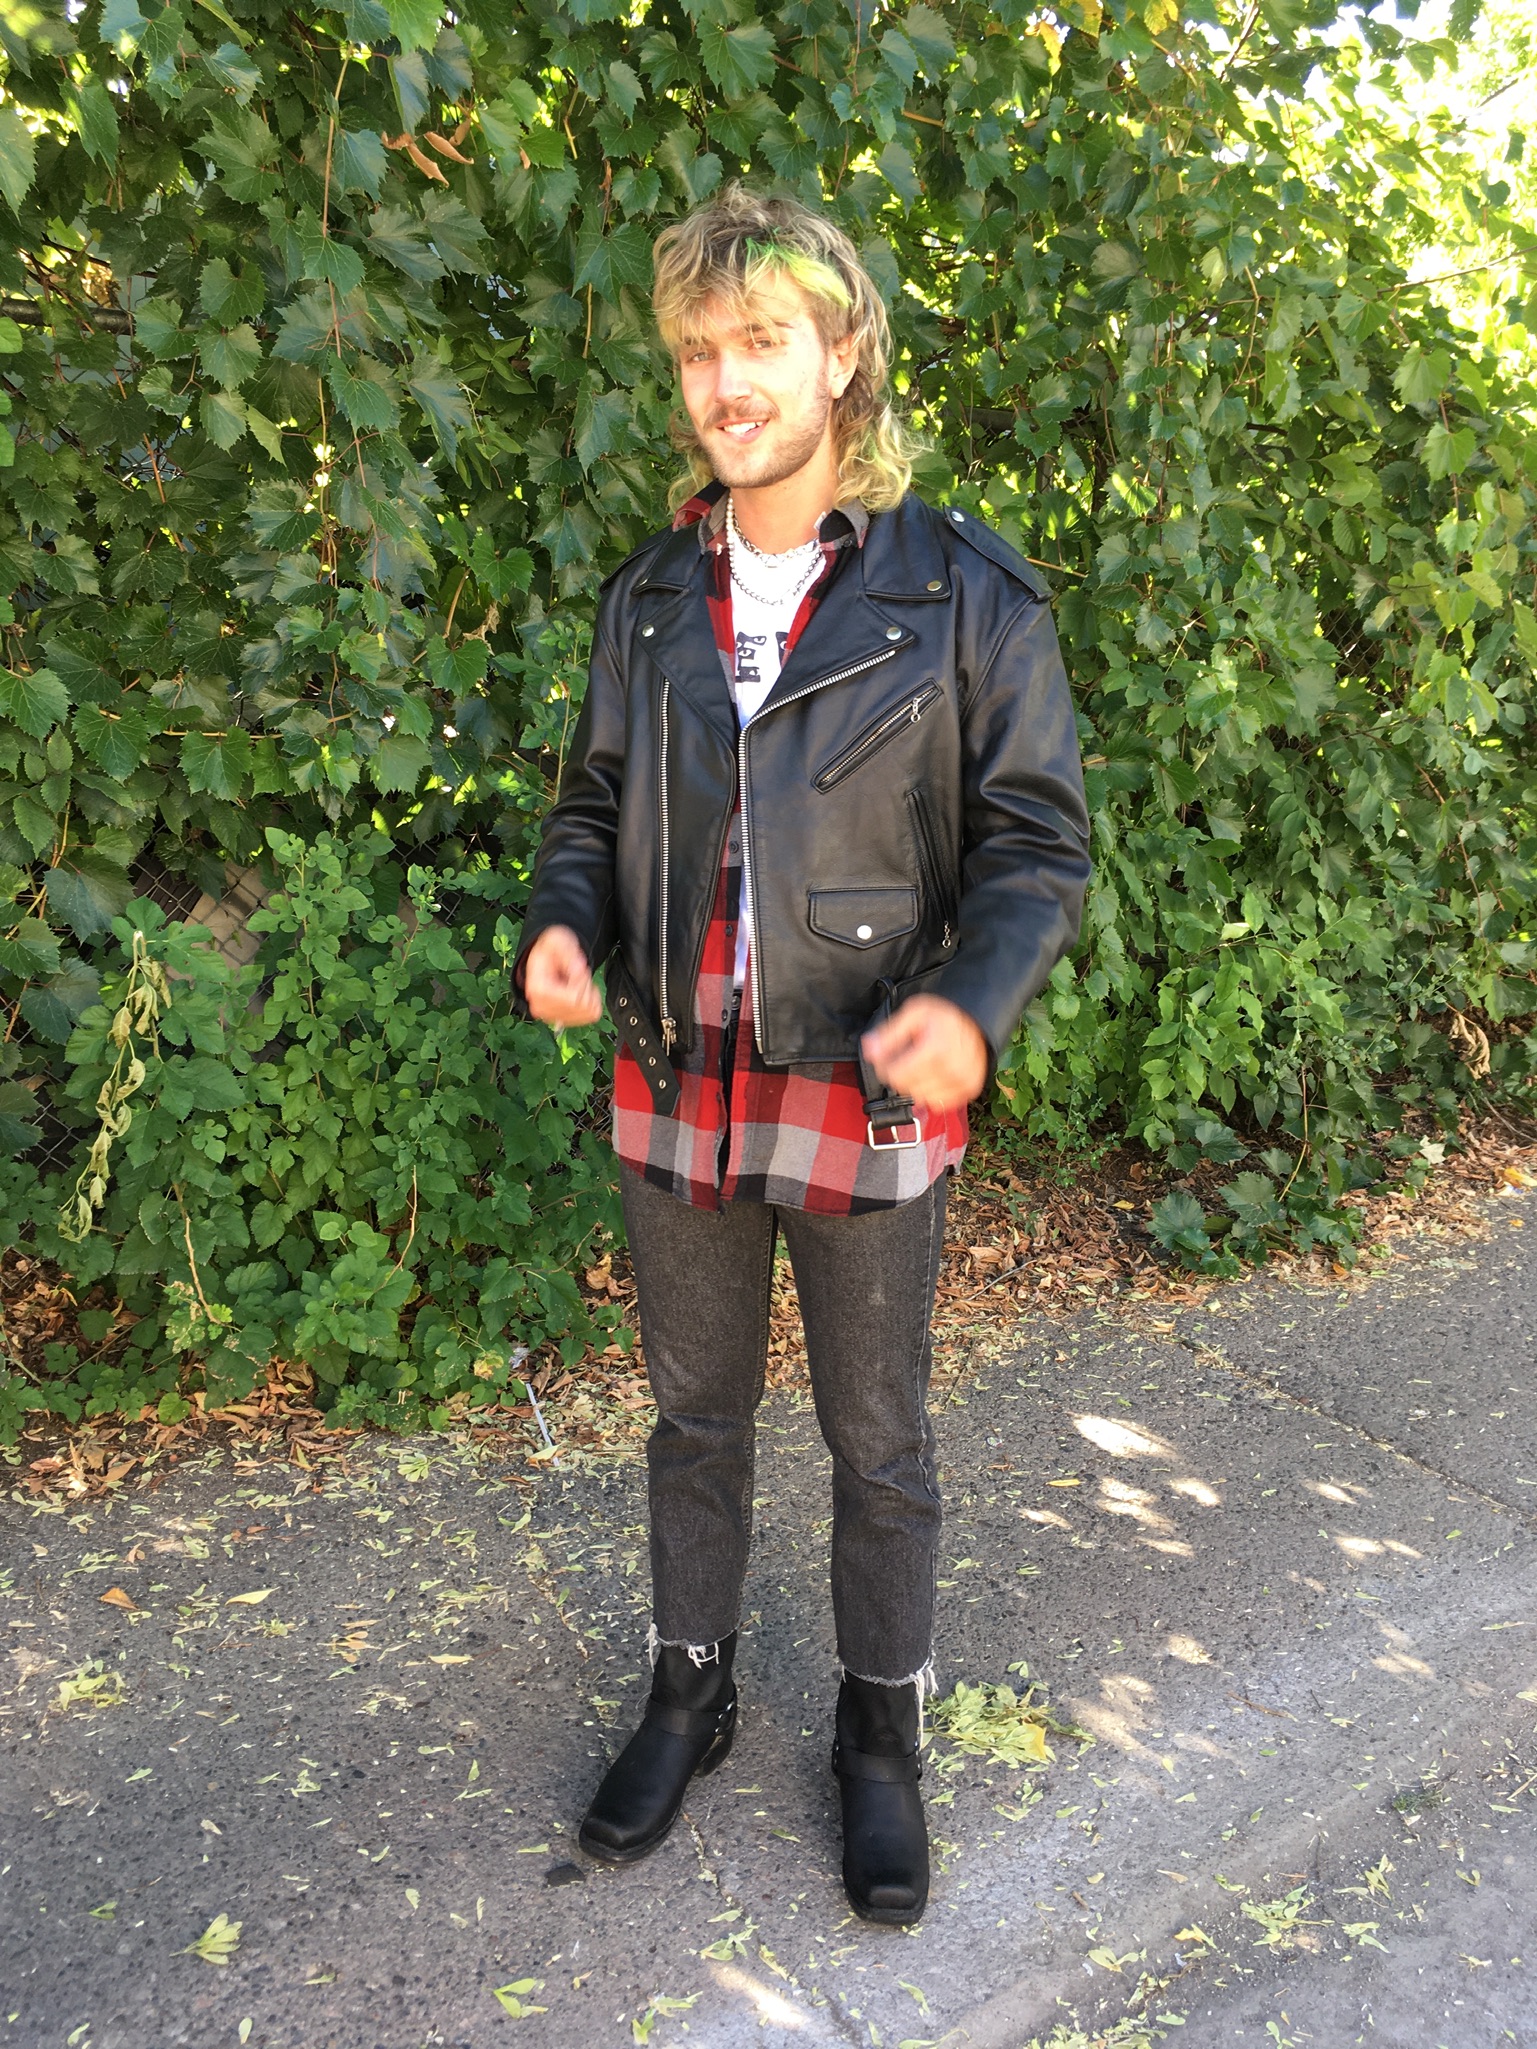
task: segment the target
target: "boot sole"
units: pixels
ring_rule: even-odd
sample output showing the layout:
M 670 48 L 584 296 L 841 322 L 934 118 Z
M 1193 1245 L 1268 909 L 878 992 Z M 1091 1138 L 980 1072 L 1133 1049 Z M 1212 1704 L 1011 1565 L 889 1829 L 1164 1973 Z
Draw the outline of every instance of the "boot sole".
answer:
M 626 1865 L 642 1860 L 660 1846 L 670 1834 L 681 1812 L 681 1807 L 657 1833 L 637 1844 L 621 1849 L 597 1840 L 589 1840 L 585 1826 L 578 1834 L 578 1845 L 586 1854 L 598 1861 L 613 1865 Z M 728 1728 L 714 1740 L 690 1776 L 690 1782 L 709 1776 L 725 1762 L 731 1750 L 736 1730 L 736 1719 L 734 1715 Z
M 857 1916 L 867 1922 L 880 1925 L 903 1926 L 914 1925 L 922 1919 L 928 1903 L 926 1898 L 912 1909 L 877 1908 L 862 1904 L 846 1886 L 845 1891 L 850 1905 Z

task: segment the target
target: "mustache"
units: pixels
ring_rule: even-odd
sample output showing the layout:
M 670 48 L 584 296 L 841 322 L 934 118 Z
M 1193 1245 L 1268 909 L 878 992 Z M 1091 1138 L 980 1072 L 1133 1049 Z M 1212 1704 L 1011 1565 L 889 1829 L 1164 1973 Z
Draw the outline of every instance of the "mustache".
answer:
M 754 408 L 749 410 L 717 406 L 707 415 L 705 424 L 707 429 L 729 424 L 750 421 L 766 423 L 778 417 L 777 408 Z

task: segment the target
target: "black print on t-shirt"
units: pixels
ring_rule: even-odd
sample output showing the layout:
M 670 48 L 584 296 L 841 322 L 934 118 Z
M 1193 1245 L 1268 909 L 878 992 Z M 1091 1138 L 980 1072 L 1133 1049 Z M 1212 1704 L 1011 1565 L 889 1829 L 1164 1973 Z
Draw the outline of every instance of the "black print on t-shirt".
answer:
M 735 676 L 738 683 L 749 684 L 761 682 L 761 672 L 757 665 L 756 650 L 764 646 L 767 635 L 752 635 L 739 631 L 735 635 Z M 788 638 L 788 631 L 775 631 L 780 667 L 784 662 Z
M 750 635 L 738 630 L 736 634 L 735 673 L 738 683 L 756 683 L 762 680 L 758 666 L 755 651 L 765 645 L 766 635 Z

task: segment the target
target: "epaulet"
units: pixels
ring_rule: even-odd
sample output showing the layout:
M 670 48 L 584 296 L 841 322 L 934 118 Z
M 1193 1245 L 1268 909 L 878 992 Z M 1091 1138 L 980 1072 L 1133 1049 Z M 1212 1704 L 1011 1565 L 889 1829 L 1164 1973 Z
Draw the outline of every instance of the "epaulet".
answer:
M 611 584 L 627 570 L 653 553 L 673 537 L 673 529 L 669 527 L 652 534 L 644 540 L 612 570 L 602 580 L 599 591 L 606 591 Z
M 1051 593 L 1043 578 L 1011 544 L 974 514 L 962 512 L 959 508 L 946 508 L 939 516 L 944 525 L 1026 589 L 1038 600 L 1049 600 Z

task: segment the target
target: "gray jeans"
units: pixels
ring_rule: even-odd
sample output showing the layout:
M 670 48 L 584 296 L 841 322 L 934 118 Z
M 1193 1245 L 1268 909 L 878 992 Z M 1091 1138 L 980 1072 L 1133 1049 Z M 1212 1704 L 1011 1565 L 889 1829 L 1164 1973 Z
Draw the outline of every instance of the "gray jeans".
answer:
M 783 1231 L 799 1294 L 817 1419 L 834 1461 L 831 1579 L 839 1658 L 857 1676 L 895 1684 L 918 1676 L 929 1663 L 941 1511 L 927 1393 L 931 1362 L 930 1320 L 943 1238 L 946 1178 L 898 1208 L 834 1218 L 752 1202 L 729 1203 L 719 1213 L 693 1208 L 621 1166 L 621 1187 L 647 1365 L 659 1415 L 648 1448 L 654 1623 L 662 1642 L 713 1644 L 735 1630 L 751 1532 L 755 1412 L 763 1393 L 775 1235 Z

